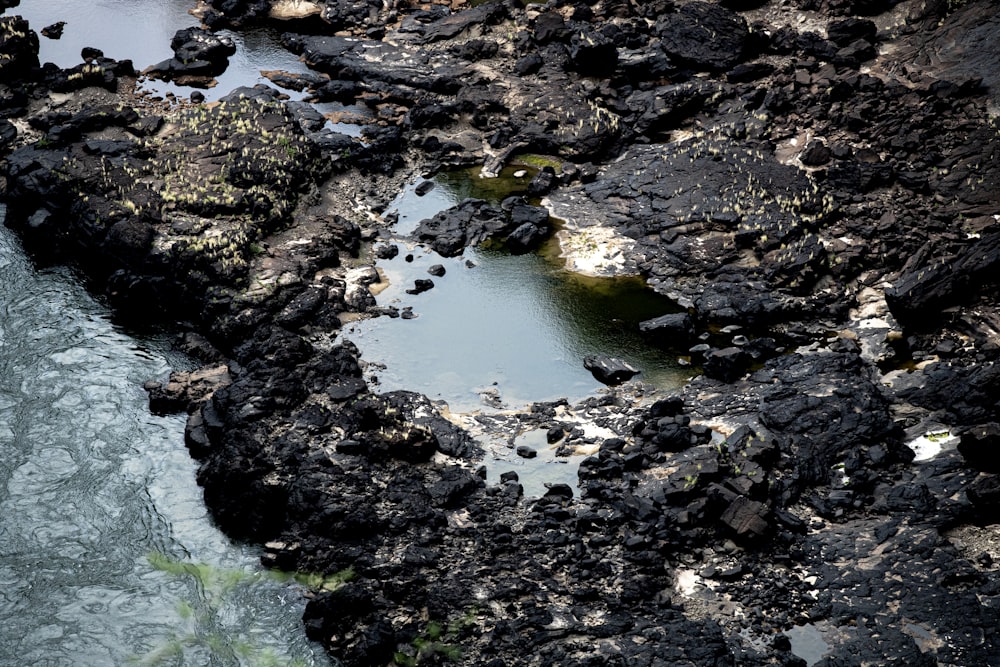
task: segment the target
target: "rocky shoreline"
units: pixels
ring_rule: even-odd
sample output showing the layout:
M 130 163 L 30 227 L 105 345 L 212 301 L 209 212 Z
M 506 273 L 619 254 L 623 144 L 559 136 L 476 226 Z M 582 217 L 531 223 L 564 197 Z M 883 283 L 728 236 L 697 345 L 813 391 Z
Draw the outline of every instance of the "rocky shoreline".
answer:
M 278 89 L 262 86 L 234 91 L 218 103 L 169 104 L 135 94 L 135 68 L 91 49 L 68 71 L 38 64 L 38 32 L 9 9 L 0 19 L 0 188 L 10 224 L 39 259 L 79 264 L 125 319 L 169 324 L 180 332 L 179 346 L 205 367 L 148 385 L 152 410 L 189 412 L 186 436 L 212 516 L 231 536 L 264 544 L 266 564 L 280 569 L 355 574 L 341 589 L 314 592 L 305 615 L 306 630 L 345 665 L 1000 665 L 1000 520 L 997 265 L 1000 261 L 1000 21 L 992 3 L 872 0 L 584 2 L 441 4 L 211 0 L 198 8 L 206 29 L 177 35 L 174 58 L 155 67 L 158 76 L 192 81 L 217 76 L 231 50 L 209 31 L 271 25 L 316 74 L 306 78 L 270 74 L 276 86 L 302 86 L 315 100 L 357 104 L 370 112 L 362 140 L 338 132 L 309 103 L 284 101 Z M 644 328 L 704 371 L 681 391 L 666 397 L 629 381 L 586 401 L 537 404 L 523 410 L 454 416 L 412 391 L 378 393 L 366 383 L 357 348 L 336 338 L 344 320 L 383 313 L 372 296 L 375 255 L 395 244 L 385 206 L 411 176 L 477 164 L 492 175 L 513 162 L 532 165 L 532 181 L 520 197 L 501 203 L 465 202 L 419 225 L 412 238 L 446 255 L 486 241 L 524 253 L 552 231 L 547 214 L 563 219 L 563 253 L 594 272 L 640 275 L 683 310 Z M 516 475 L 486 476 L 482 444 L 538 428 L 566 454 L 584 455 L 577 488 L 554 483 L 541 498 L 525 497 Z M 809 661 L 794 638 L 814 637 Z

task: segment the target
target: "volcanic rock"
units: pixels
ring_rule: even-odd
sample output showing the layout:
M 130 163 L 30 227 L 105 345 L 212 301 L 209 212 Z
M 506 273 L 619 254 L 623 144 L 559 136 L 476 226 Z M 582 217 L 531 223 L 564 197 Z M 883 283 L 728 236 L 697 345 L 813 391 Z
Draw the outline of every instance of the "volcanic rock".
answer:
M 621 359 L 600 355 L 594 355 L 584 358 L 584 365 L 594 376 L 600 382 L 610 385 L 616 385 L 626 381 L 639 373 L 640 371 Z

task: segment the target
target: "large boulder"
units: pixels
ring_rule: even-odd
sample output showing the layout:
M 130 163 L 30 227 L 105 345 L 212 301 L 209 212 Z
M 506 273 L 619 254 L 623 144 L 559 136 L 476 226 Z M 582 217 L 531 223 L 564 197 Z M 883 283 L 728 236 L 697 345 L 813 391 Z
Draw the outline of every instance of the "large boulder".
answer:
M 894 316 L 904 324 L 920 327 L 933 325 L 941 308 L 969 297 L 985 285 L 997 283 L 997 268 L 1000 264 L 1000 232 L 995 231 L 970 240 L 961 250 L 950 257 L 941 257 L 934 242 L 930 242 L 912 258 L 891 289 L 886 291 L 886 300 Z
M 451 257 L 461 254 L 465 247 L 479 245 L 490 242 L 505 244 L 511 252 L 516 254 L 530 251 L 550 234 L 547 209 L 530 205 L 522 200 L 506 200 L 500 209 L 480 199 L 467 199 L 457 205 L 420 222 L 411 235 L 419 242 L 426 243 L 442 256 Z
M 230 56 L 236 53 L 235 43 L 228 36 L 218 35 L 202 28 L 193 27 L 177 31 L 171 42 L 171 47 L 175 53 L 174 57 L 152 66 L 145 71 L 147 75 L 165 79 L 173 79 L 190 80 L 196 78 L 210 78 L 222 74 L 228 66 Z
M 584 358 L 584 365 L 594 376 L 598 381 L 608 385 L 615 385 L 623 383 L 639 373 L 640 371 L 624 360 L 604 355 L 592 355 Z
M 1000 473 L 1000 424 L 991 421 L 991 423 L 975 426 L 962 434 L 958 450 L 969 464 L 978 469 L 993 473 Z
M 640 322 L 639 327 L 641 333 L 650 340 L 659 346 L 682 345 L 689 342 L 694 332 L 692 319 L 688 313 L 684 312 L 666 314 L 658 317 Z
M 656 31 L 660 38 L 663 49 L 670 58 L 695 69 L 713 71 L 728 70 L 743 60 L 749 36 L 746 21 L 740 16 L 720 5 L 703 2 L 692 2 L 682 6 L 676 12 L 663 15 L 656 24 Z

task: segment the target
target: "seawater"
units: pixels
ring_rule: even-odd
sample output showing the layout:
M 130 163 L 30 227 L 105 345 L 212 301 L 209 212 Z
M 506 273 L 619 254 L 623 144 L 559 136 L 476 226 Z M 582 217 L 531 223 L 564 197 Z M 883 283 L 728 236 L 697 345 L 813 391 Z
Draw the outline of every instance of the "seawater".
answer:
M 255 549 L 232 543 L 212 525 L 195 480 L 196 465 L 183 444 L 184 416 L 155 416 L 149 412 L 142 382 L 185 366 L 188 360 L 171 354 L 164 336 L 135 336 L 115 325 L 107 308 L 91 296 L 68 269 L 34 267 L 11 232 L 0 223 L 0 666 L 218 665 L 330 665 L 321 648 L 305 639 L 301 619 L 306 593 L 301 586 L 277 581 L 261 569 Z

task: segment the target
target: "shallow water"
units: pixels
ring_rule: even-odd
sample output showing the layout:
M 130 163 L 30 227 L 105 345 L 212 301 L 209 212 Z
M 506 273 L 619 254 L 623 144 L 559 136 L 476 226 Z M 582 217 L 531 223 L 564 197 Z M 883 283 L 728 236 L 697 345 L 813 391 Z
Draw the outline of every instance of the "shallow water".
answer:
M 487 472 L 486 480 L 490 483 L 498 483 L 502 474 L 511 471 L 516 473 L 525 497 L 542 497 L 552 484 L 565 484 L 575 488 L 578 483 L 578 472 L 580 464 L 584 459 L 597 452 L 576 453 L 568 456 L 558 456 L 558 444 L 551 444 L 546 440 L 547 432 L 543 430 L 531 430 L 517 436 L 508 448 L 490 447 L 490 454 L 483 462 Z M 531 458 L 520 457 L 516 452 L 517 448 L 525 445 L 535 452 L 535 456 Z
M 211 524 L 195 479 L 195 466 L 183 444 L 184 417 L 150 415 L 142 383 L 187 363 L 170 354 L 162 337 L 132 337 L 112 323 L 106 308 L 93 300 L 67 270 L 34 268 L 9 230 L 0 225 L 0 619 L 0 665 L 113 666 L 126 664 L 199 665 L 329 664 L 320 649 L 305 638 L 300 619 L 305 600 L 301 587 L 273 582 L 262 574 L 256 551 L 233 544 Z M 167 563 L 207 563 L 206 570 L 223 578 L 172 573 L 153 563 L 161 553 Z
M 800 626 L 794 626 L 783 633 L 789 638 L 791 645 L 791 652 L 796 656 L 804 660 L 809 667 L 819 662 L 830 651 L 830 646 L 825 640 L 819 628 L 811 623 Z
M 377 296 L 381 306 L 411 307 L 417 318 L 407 320 L 384 317 L 352 323 L 345 328 L 345 336 L 357 343 L 364 359 L 377 365 L 374 372 L 383 390 L 412 389 L 448 403 L 453 412 L 482 409 L 481 392 L 497 395 L 504 407 L 521 408 L 531 402 L 567 398 L 573 401 L 595 393 L 603 386 L 583 366 L 584 356 L 603 353 L 625 359 L 643 372 L 638 378 L 660 388 L 678 388 L 691 376 L 691 369 L 679 366 L 675 356 L 647 344 L 638 333 L 638 322 L 672 311 L 674 304 L 645 287 L 640 280 L 587 278 L 566 272 L 553 244 L 537 253 L 514 256 L 504 252 L 471 248 L 458 258 L 445 259 L 428 249 L 398 242 L 402 250 L 395 259 L 378 262 L 389 286 Z M 400 214 L 395 231 L 402 236 L 411 232 L 418 222 L 470 196 L 493 198 L 502 193 L 501 183 L 476 181 L 474 176 L 459 174 L 437 179 L 437 186 L 422 197 L 416 196 L 413 183 L 389 206 Z M 447 270 L 443 277 L 430 277 L 436 287 L 419 295 L 406 294 L 416 278 L 428 278 L 427 268 L 439 263 Z

